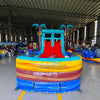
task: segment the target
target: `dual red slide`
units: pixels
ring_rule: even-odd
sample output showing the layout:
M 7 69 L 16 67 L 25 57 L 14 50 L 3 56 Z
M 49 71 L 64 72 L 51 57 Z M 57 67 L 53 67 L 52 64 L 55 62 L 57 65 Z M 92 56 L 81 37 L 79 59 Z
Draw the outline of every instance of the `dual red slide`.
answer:
M 44 50 L 43 54 L 40 55 L 39 58 L 64 58 L 64 54 L 63 56 L 61 49 L 61 45 L 60 41 L 56 42 L 54 42 L 54 47 L 51 46 L 51 40 L 50 42 L 46 41 L 45 42 Z

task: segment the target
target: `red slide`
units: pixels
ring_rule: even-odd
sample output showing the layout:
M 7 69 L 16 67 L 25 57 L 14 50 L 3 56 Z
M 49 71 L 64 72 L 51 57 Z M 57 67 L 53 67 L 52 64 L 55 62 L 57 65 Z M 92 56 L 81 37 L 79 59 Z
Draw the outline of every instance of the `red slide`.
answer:
M 38 57 L 43 58 L 64 58 L 64 55 L 62 54 L 61 47 L 61 43 L 60 42 L 56 42 L 54 43 L 54 47 L 51 46 L 51 42 L 45 41 L 45 45 L 43 54 L 42 54 Z
M 62 53 L 60 40 L 59 42 L 55 42 L 54 49 L 54 54 L 57 56 L 54 58 L 64 58 L 64 55 Z

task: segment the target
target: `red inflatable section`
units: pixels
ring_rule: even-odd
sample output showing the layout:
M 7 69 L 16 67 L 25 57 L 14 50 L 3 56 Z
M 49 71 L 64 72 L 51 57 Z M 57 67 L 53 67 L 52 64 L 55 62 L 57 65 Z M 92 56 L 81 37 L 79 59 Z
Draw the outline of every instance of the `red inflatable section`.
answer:
M 74 51 L 75 49 L 74 48 L 70 48 L 69 50 Z
M 43 58 L 64 58 L 64 55 L 62 54 L 61 47 L 61 43 L 60 42 L 56 42 L 54 43 L 54 47 L 51 46 L 51 42 L 45 41 L 45 45 L 43 54 L 42 54 L 38 57 Z

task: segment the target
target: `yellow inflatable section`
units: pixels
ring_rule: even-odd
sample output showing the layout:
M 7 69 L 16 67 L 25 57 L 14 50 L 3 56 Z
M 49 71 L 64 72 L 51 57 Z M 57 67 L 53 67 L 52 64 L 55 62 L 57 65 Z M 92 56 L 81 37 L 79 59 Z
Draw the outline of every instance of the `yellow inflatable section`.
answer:
M 3 54 L 5 55 L 6 54 L 6 50 L 0 50 L 0 55 Z
M 57 62 L 42 61 L 33 61 L 18 59 L 17 57 L 16 62 L 16 68 L 30 71 L 45 72 L 67 72 L 80 70 L 82 67 L 82 59 L 73 61 L 65 61 L 61 62 L 57 61 L 59 62 L 55 61 Z

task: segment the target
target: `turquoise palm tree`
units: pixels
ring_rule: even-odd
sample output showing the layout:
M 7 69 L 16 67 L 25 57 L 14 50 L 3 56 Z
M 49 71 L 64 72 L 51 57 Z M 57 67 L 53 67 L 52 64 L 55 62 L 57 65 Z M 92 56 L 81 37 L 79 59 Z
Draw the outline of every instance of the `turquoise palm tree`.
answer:
M 67 25 L 68 30 L 70 30 L 70 27 L 73 28 L 73 25 Z
M 36 23 L 31 26 L 35 27 L 33 26 L 37 27 L 35 29 L 37 30 L 39 26 L 39 24 L 36 24 Z
M 66 27 L 63 23 L 60 27 L 60 29 L 64 29 Z M 70 27 L 73 28 L 73 25 L 67 25 L 68 30 L 70 30 Z
M 63 23 L 60 27 L 60 29 L 65 29 L 65 25 Z
M 44 23 L 40 25 L 36 23 L 32 25 L 34 27 L 35 25 L 36 29 L 35 27 L 36 31 L 39 27 L 39 49 L 41 49 L 41 30 L 42 28 L 47 29 L 46 25 Z
M 46 25 L 45 24 L 41 24 L 40 26 L 45 29 L 47 29 Z
M 71 26 L 73 29 L 73 25 L 69 25 L 65 26 L 63 23 L 60 27 L 60 29 L 65 29 L 65 51 L 67 48 L 67 44 L 66 44 L 68 41 L 68 34 L 67 36 L 68 31 L 68 29 L 69 31 Z

